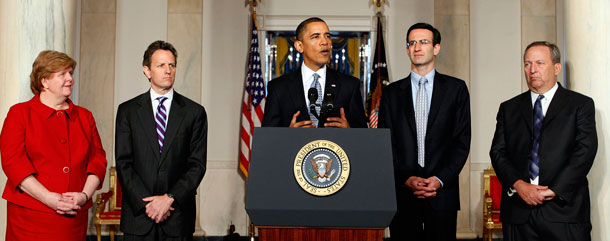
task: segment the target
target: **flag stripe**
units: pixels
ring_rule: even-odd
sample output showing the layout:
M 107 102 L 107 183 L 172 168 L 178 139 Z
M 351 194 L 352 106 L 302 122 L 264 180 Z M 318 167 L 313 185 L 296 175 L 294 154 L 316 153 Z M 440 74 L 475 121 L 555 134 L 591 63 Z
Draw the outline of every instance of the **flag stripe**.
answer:
M 253 15 L 251 27 L 251 40 L 248 56 L 248 68 L 246 75 L 242 108 L 241 138 L 240 153 L 240 169 L 245 176 L 248 177 L 249 165 L 250 161 L 251 143 L 254 127 L 261 127 L 265 101 L 266 99 L 265 86 L 262 75 L 260 54 L 259 52 L 258 33 L 254 15 Z
M 383 37 L 383 32 L 382 15 L 377 15 L 377 35 L 376 39 L 374 56 L 372 64 L 372 69 L 370 87 L 367 100 L 368 101 L 367 106 L 368 106 L 367 113 L 369 113 L 369 128 L 377 128 L 378 122 L 378 118 L 379 104 L 382 93 L 381 94 L 382 89 L 389 81 L 385 51 L 385 47 Z

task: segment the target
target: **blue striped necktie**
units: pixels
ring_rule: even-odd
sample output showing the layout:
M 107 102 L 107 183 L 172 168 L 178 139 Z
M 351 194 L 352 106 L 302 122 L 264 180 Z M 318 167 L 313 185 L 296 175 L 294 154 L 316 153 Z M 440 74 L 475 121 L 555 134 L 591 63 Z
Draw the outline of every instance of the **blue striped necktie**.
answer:
M 531 151 L 530 155 L 531 157 L 531 161 L 529 167 L 529 171 L 531 181 L 532 180 L 539 176 L 539 158 L 538 154 L 539 144 L 539 140 L 544 117 L 542 109 L 541 101 L 544 97 L 543 95 L 539 95 L 534 105 L 534 111 L 533 134 L 533 142 Z
M 163 104 L 164 101 L 168 99 L 166 98 L 168 97 L 162 96 L 155 99 L 159 101 L 159 104 L 157 108 L 157 112 L 155 117 L 157 133 L 158 134 L 159 152 L 161 153 L 163 146 L 166 129 L 167 116 L 167 112 L 165 107 Z

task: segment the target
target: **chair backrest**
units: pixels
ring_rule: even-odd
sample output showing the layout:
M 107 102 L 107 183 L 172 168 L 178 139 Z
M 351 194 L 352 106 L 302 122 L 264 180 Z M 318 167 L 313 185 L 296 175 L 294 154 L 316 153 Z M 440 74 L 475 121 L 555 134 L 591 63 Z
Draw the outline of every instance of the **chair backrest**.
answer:
M 111 167 L 110 172 L 110 188 L 113 192 L 113 194 L 111 198 L 110 197 L 109 211 L 112 211 L 121 210 L 122 202 L 122 189 L 120 183 L 119 183 L 116 171 L 116 167 Z
M 501 205 L 501 197 L 502 187 L 497 176 L 493 167 L 488 168 L 490 169 L 485 169 L 484 172 L 484 194 L 490 196 L 492 199 L 492 209 L 497 210 L 499 210 Z

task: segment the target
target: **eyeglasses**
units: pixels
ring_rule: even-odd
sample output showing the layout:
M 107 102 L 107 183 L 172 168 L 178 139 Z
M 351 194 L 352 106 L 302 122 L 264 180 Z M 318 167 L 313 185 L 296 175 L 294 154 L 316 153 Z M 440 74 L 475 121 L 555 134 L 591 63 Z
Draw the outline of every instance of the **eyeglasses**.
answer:
M 417 43 L 418 41 L 421 45 L 425 45 L 430 43 L 431 41 L 426 39 L 422 39 L 420 40 L 416 40 L 408 41 L 407 43 L 407 47 L 412 47 L 412 46 L 414 47 Z

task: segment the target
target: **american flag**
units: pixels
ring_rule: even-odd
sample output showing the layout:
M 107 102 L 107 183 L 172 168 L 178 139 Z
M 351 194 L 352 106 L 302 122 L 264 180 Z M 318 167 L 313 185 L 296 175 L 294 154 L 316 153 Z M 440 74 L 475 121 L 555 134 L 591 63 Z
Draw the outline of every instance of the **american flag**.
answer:
M 251 148 L 251 143 L 254 127 L 260 127 L 262 122 L 264 106 L 266 98 L 265 87 L 262 75 L 261 66 L 261 61 L 259 52 L 258 35 L 255 19 L 255 15 L 253 15 L 251 29 L 251 42 L 248 57 L 248 67 L 245 84 L 242 107 L 241 136 L 240 159 L 240 169 L 247 178 L 248 176 Z
M 369 115 L 369 128 L 377 128 L 378 120 L 378 111 L 382 88 L 389 83 L 389 77 L 385 53 L 385 47 L 383 38 L 382 15 L 378 13 L 377 18 L 377 34 L 375 50 L 372 69 L 372 73 L 369 93 L 367 97 L 367 112 Z

